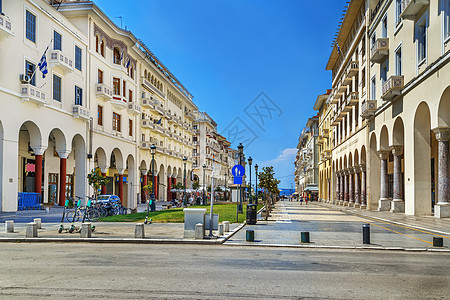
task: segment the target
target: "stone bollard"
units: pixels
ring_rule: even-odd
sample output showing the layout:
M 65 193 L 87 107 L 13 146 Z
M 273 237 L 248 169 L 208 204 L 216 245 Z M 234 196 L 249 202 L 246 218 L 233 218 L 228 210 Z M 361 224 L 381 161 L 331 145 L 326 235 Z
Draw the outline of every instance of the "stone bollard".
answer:
M 197 223 L 195 226 L 195 234 L 194 239 L 203 239 L 204 237 L 204 225 L 201 223 Z
M 80 236 L 82 238 L 91 238 L 92 232 L 92 228 L 91 223 L 82 223 L 81 227 Z
M 139 223 L 135 225 L 135 238 L 139 238 L 141 239 L 145 238 L 144 223 Z
M 224 232 L 229 232 L 230 230 L 230 223 L 229 221 L 225 221 L 221 223 L 224 225 Z
M 36 218 L 34 219 L 34 223 L 38 224 L 37 225 L 37 228 L 40 229 L 41 229 L 41 218 Z
M 9 220 L 5 221 L 5 232 L 8 233 L 13 233 L 14 231 L 14 221 L 12 220 Z
M 221 236 L 224 234 L 224 225 L 222 224 L 218 224 L 218 235 Z
M 33 237 L 38 237 L 37 224 L 35 223 L 28 223 L 26 226 L 26 235 L 27 239 L 29 237 L 35 238 Z

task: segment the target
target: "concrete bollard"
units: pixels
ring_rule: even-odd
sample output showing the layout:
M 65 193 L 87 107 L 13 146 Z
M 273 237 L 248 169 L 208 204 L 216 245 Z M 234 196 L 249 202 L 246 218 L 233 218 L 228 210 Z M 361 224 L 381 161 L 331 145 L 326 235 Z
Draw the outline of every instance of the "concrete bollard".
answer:
M 195 226 L 195 234 L 194 239 L 203 239 L 204 237 L 204 225 L 201 223 L 197 223 Z
M 33 237 L 31 238 L 38 237 L 37 226 L 37 224 L 32 222 L 33 223 L 28 223 L 26 226 L 26 238 Z
M 221 236 L 224 234 L 224 225 L 222 224 L 218 224 L 218 235 Z
M 34 223 L 38 224 L 37 225 L 37 228 L 40 229 L 41 229 L 41 218 L 36 218 L 34 219 Z
M 135 238 L 139 238 L 141 239 L 145 238 L 144 223 L 139 223 L 135 225 Z
M 310 243 L 310 237 L 309 232 L 301 232 L 301 243 Z
M 82 223 L 81 227 L 80 236 L 82 238 L 91 238 L 92 234 L 92 228 L 91 223 Z
M 370 244 L 370 224 L 365 224 L 362 226 L 363 232 L 363 244 Z
M 246 230 L 246 241 L 249 242 L 254 242 L 254 230 Z
M 9 220 L 5 221 L 5 232 L 8 233 L 13 233 L 14 231 L 14 221 L 12 220 Z
M 229 232 L 230 230 L 230 223 L 229 221 L 226 221 L 222 222 L 224 226 L 224 232 Z

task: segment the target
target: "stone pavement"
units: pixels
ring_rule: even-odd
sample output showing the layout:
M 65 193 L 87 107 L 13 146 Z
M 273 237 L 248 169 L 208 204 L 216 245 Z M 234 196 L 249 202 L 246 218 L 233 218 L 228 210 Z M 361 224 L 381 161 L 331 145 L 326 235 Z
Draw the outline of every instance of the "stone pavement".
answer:
M 438 228 L 438 221 L 433 228 L 440 233 L 430 231 L 425 228 L 421 229 L 413 228 L 410 220 L 410 226 L 392 223 L 387 220 L 378 220 L 374 218 L 347 212 L 343 212 L 321 204 L 315 203 L 306 205 L 299 202 L 280 201 L 277 204 L 268 221 L 258 221 L 256 225 L 249 225 L 228 240 L 225 245 L 258 245 L 271 246 L 280 245 L 289 246 L 350 248 L 395 249 L 407 249 L 418 250 L 433 249 L 432 244 L 433 236 L 440 236 L 444 238 L 445 251 L 449 251 L 450 235 L 444 234 L 445 226 Z M 362 225 L 371 223 L 371 245 L 364 245 L 362 239 Z M 302 244 L 300 240 L 302 230 L 310 233 L 311 244 Z M 246 232 L 249 228 L 255 231 L 255 242 L 245 242 Z M 421 221 L 416 224 L 426 226 Z

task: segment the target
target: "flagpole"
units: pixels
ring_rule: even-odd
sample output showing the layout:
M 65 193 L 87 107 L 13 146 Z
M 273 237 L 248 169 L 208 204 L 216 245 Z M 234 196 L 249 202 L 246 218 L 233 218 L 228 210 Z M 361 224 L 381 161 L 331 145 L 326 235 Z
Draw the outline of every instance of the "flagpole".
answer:
M 42 59 L 43 54 L 44 56 L 46 52 L 51 44 L 53 40 L 53 39 L 52 37 L 47 47 L 46 48 L 46 49 L 41 57 Z M 30 81 L 32 79 L 38 69 L 38 67 L 37 65 L 34 71 L 30 77 Z

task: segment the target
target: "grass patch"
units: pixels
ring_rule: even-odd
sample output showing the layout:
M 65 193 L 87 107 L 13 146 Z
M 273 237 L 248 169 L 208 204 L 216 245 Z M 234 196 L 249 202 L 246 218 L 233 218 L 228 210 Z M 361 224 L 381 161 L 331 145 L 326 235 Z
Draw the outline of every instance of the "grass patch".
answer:
M 172 208 L 174 209 L 169 209 L 152 212 L 149 213 L 149 218 L 151 218 L 153 222 L 160 223 L 184 223 L 184 215 L 183 208 Z M 231 223 L 236 223 L 236 204 L 231 203 L 229 204 L 218 204 L 214 205 L 214 213 L 219 215 L 219 222 L 228 221 Z M 110 222 L 144 222 L 147 212 L 142 212 L 138 213 L 123 215 L 111 216 L 103 218 L 99 221 Z M 242 223 L 246 218 L 246 204 L 244 204 L 244 213 L 239 215 L 238 223 Z M 206 208 L 208 215 L 211 207 L 209 206 L 192 206 L 189 208 Z M 262 205 L 258 205 L 258 210 L 264 206 Z

